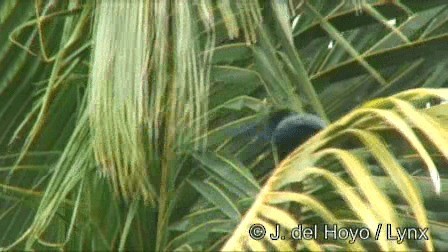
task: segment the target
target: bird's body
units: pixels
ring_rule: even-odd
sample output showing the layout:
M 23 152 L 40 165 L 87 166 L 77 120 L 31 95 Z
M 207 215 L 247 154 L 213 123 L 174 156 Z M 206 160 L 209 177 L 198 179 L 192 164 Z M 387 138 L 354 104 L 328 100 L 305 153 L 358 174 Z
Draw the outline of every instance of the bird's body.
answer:
M 286 113 L 284 112 L 280 114 L 273 117 L 272 121 L 273 123 L 271 127 L 275 126 L 272 136 L 272 140 L 277 150 L 278 156 L 280 160 L 284 159 L 287 155 L 314 135 L 326 126 L 325 122 L 320 118 L 314 115 L 310 114 L 304 114 Z

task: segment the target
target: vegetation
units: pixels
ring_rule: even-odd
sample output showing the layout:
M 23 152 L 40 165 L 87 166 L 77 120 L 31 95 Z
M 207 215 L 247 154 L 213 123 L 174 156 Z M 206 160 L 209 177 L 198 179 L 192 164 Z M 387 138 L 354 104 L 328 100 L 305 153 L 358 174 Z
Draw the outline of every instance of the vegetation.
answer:
M 304 0 L 260 1 L 199 0 L 195 1 L 79 0 L 1 0 L 0 6 L 0 250 L 188 250 L 361 250 L 448 250 L 448 88 L 448 3 L 444 0 L 416 1 L 410 0 L 390 1 L 369 0 L 349 1 Z M 298 113 L 313 113 L 330 125 L 279 162 L 269 140 L 269 117 L 284 109 Z M 373 236 L 381 226 L 379 239 L 356 240 L 353 244 L 349 239 L 271 240 L 269 234 L 275 232 L 275 224 L 280 224 L 282 233 L 289 234 L 297 225 L 334 224 L 339 226 L 364 228 Z M 402 243 L 386 238 L 386 224 L 393 229 L 408 227 L 427 229 L 428 240 L 405 239 Z M 263 225 L 268 234 L 261 240 L 250 239 L 249 231 L 253 224 Z

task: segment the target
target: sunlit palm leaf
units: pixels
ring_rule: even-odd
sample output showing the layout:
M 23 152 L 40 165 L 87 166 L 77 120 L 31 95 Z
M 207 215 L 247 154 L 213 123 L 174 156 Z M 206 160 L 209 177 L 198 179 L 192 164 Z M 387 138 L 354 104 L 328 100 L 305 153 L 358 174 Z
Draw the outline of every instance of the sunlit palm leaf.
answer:
M 414 152 L 426 168 L 425 176 L 431 179 L 434 192 L 440 196 L 442 186 L 438 169 L 442 169 L 447 166 L 447 157 L 446 153 L 448 132 L 436 118 L 430 116 L 421 105 L 429 99 L 438 103 L 448 100 L 448 89 L 436 90 L 419 89 L 401 93 L 391 97 L 372 101 L 335 122 L 294 152 L 278 167 L 262 189 L 253 206 L 249 209 L 241 223 L 222 249 L 226 251 L 245 248 L 253 250 L 266 245 L 258 244 L 248 236 L 249 228 L 256 223 L 264 224 L 267 230 L 274 231 L 273 225 L 280 223 L 289 233 L 298 223 L 303 224 L 331 223 L 346 226 L 357 224 L 369 228 L 371 234 L 375 234 L 379 224 L 390 224 L 394 230 L 405 225 L 406 218 L 414 219 L 416 224 L 422 228 L 429 227 L 431 235 L 436 232 L 431 227 L 420 189 L 411 173 L 410 167 L 399 163 L 403 156 L 388 147 L 402 141 L 407 143 L 414 148 Z M 387 190 L 377 184 L 374 173 L 369 167 L 374 164 L 380 166 L 385 176 L 390 176 L 392 185 L 400 191 L 399 196 L 406 204 L 409 210 L 405 212 L 394 206 Z M 384 250 L 405 250 L 417 246 L 411 240 L 401 243 L 386 240 L 384 228 L 378 239 L 369 241 L 377 244 L 378 248 Z M 344 148 L 342 144 L 348 140 L 360 142 L 362 147 L 367 149 L 374 161 L 368 157 L 358 156 L 353 149 Z M 279 250 L 287 245 L 289 249 L 304 245 L 311 249 L 310 244 L 305 243 L 301 245 L 302 241 L 283 241 L 284 245 L 279 241 L 274 241 L 267 236 L 263 239 Z M 439 164 L 437 168 L 428 152 L 430 144 L 445 155 L 445 160 Z M 377 128 L 385 126 L 396 133 L 396 138 L 390 140 Z M 335 243 L 339 246 L 354 246 L 346 241 L 320 240 L 319 244 Z M 434 250 L 434 242 L 428 233 L 429 240 L 424 241 L 425 249 Z M 323 200 L 329 191 L 334 191 L 334 198 Z M 297 208 L 287 208 L 292 204 L 301 206 L 301 212 L 294 212 Z M 360 248 L 368 246 L 360 239 L 356 244 Z M 424 138 L 417 137 L 420 132 L 424 132 Z M 266 214 L 274 212 L 279 210 L 279 214 Z M 325 192 L 319 189 L 326 186 Z

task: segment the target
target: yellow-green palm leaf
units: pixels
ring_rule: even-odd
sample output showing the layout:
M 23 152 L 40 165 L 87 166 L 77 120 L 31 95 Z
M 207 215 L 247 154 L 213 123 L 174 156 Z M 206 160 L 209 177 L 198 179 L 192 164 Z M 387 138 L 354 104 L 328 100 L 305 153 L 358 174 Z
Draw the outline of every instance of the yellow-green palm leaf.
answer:
M 432 185 L 433 195 L 445 195 L 448 189 L 442 187 L 440 172 L 446 173 L 447 162 L 448 132 L 442 121 L 431 113 L 425 106 L 430 101 L 435 105 L 448 100 L 448 89 L 415 89 L 369 102 L 335 122 L 292 153 L 276 168 L 235 231 L 222 249 L 226 251 L 245 249 L 255 250 L 272 248 L 292 250 L 305 247 L 311 250 L 324 250 L 333 246 L 346 250 L 370 250 L 375 247 L 382 250 L 405 250 L 418 247 L 427 250 L 434 250 L 433 234 L 438 229 L 432 229 L 425 203 L 418 181 L 424 178 Z M 353 238 L 343 240 L 323 239 L 324 226 L 319 226 L 319 240 L 314 242 L 303 240 L 271 240 L 269 230 L 275 234 L 274 224 L 280 224 L 284 237 L 290 237 L 291 231 L 299 224 L 308 225 L 321 224 L 336 225 L 340 228 L 354 226 L 369 229 L 370 240 L 364 241 L 358 237 L 355 243 L 350 242 Z M 396 229 L 411 226 L 418 228 L 430 228 L 426 235 L 428 239 L 417 242 L 409 238 L 401 242 L 388 239 L 386 228 L 389 223 L 393 235 L 397 236 Z M 268 233 L 262 240 L 255 241 L 249 234 L 253 224 L 263 224 Z M 401 153 L 395 146 L 409 146 L 409 153 Z M 412 156 L 414 164 L 418 164 L 417 168 L 402 162 Z M 440 154 L 444 158 L 440 160 L 434 157 Z M 415 239 L 421 238 L 419 232 Z M 379 236 L 374 239 L 377 231 Z

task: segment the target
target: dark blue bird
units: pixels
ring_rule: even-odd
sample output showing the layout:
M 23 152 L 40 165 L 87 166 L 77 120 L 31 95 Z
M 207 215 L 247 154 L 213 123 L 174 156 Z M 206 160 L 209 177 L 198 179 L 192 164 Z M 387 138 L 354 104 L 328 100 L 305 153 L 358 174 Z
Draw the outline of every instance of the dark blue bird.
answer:
M 279 160 L 282 160 L 291 152 L 321 130 L 326 127 L 326 123 L 319 117 L 311 114 L 299 114 L 287 111 L 282 111 L 275 113 L 271 116 L 269 128 L 273 129 L 272 137 L 272 141 L 276 148 Z

